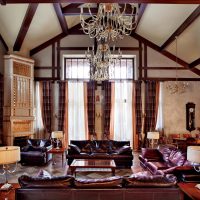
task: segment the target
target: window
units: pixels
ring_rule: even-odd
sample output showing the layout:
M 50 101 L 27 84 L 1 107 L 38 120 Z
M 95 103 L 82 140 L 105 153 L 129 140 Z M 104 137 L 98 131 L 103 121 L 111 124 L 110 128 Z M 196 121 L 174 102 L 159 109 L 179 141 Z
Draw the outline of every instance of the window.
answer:
M 64 58 L 64 79 L 67 80 L 72 80 L 76 79 L 83 80 L 89 80 L 90 78 L 90 66 L 89 61 L 83 58 Z M 114 65 L 109 68 L 110 78 L 110 80 L 133 80 L 134 78 L 134 58 L 121 58 L 123 59 L 117 61 Z

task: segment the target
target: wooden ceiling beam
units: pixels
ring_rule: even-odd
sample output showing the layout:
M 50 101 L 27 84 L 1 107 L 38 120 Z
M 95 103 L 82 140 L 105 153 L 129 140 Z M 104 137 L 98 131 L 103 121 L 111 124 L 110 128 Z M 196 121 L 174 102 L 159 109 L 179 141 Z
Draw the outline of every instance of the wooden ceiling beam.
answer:
M 63 33 L 63 32 L 54 37 L 40 45 L 36 47 L 31 50 L 30 51 L 30 56 L 31 56 L 37 53 L 50 45 L 60 40 L 61 39 L 62 39 L 68 35 L 72 32 L 74 32 L 76 30 L 81 28 L 80 22 L 79 24 L 78 24 L 74 26 L 70 29 L 68 29 L 68 34 Z
M 147 4 L 142 3 L 140 6 L 138 14 L 137 26 L 135 30 L 133 31 L 136 31 L 142 17 L 147 6 Z
M 46 48 L 47 47 L 52 44 L 65 37 L 66 35 L 65 33 L 61 33 L 56 36 L 47 41 L 40 45 L 36 47 L 31 50 L 30 51 L 30 56 L 31 56 Z
M 6 43 L 1 34 L 0 35 L 0 41 L 3 45 L 6 51 L 10 50 L 9 49 Z
M 200 6 L 198 6 L 190 15 L 178 28 L 163 44 L 161 47 L 162 51 L 164 49 L 174 41 L 176 36 L 178 36 L 186 30 L 200 15 Z
M 23 42 L 27 33 L 33 18 L 37 9 L 38 5 L 39 4 L 29 4 L 29 6 L 28 7 L 24 18 L 20 29 L 14 45 L 13 50 L 14 51 L 19 51 L 21 48 Z
M 200 70 L 195 68 L 189 68 L 189 64 L 181 59 L 180 58 L 176 59 L 176 56 L 172 54 L 171 53 L 164 50 L 163 52 L 160 47 L 150 41 L 146 39 L 134 32 L 132 32 L 131 36 L 139 41 L 140 41 L 156 51 L 172 60 L 175 62 L 177 61 L 177 63 L 181 65 L 185 68 L 190 69 L 190 71 L 191 71 L 196 74 L 200 76 Z
M 63 33 L 68 34 L 68 26 L 65 18 L 62 12 L 62 8 L 60 3 L 55 3 L 53 4 L 54 8 L 55 11 L 61 27 L 63 32 Z
M 0 0 L 7 4 L 20 3 L 100 3 L 100 1 L 98 0 Z M 126 3 L 147 3 L 164 4 L 199 4 L 200 2 L 199 0 L 126 0 Z M 107 3 L 124 3 L 124 0 L 105 0 L 102 2 Z
M 76 16 L 77 14 L 79 17 L 80 13 L 80 9 L 79 6 L 82 5 L 81 3 L 79 4 L 72 3 L 72 4 L 66 6 L 62 8 L 63 15 L 67 16 L 70 15 L 70 16 L 72 15 Z M 83 10 L 83 15 L 90 15 L 88 10 L 89 9 L 85 8 Z M 91 13 L 93 14 L 97 14 L 98 9 L 96 8 L 91 8 Z
M 189 65 L 190 68 L 194 68 L 196 66 L 200 64 L 200 58 L 197 59 L 191 63 Z

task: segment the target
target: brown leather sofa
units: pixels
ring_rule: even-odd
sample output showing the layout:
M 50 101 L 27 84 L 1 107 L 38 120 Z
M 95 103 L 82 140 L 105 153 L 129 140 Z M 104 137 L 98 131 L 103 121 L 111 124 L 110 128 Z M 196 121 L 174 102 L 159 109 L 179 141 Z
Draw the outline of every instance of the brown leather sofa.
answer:
M 180 189 L 176 186 L 176 178 L 171 175 L 165 177 L 163 176 L 151 176 L 137 175 L 133 174 L 132 176 L 128 177 L 120 177 L 118 176 L 101 179 L 76 179 L 71 176 L 58 177 L 46 178 L 36 178 L 25 176 L 21 176 L 19 179 L 20 188 L 16 190 L 15 199 L 18 200 L 56 200 L 54 199 L 65 200 L 67 199 L 72 200 L 89 200 L 87 199 L 96 200 L 114 199 L 117 200 L 128 200 L 132 199 L 137 200 L 145 199 L 152 200 L 170 200 L 174 199 L 179 200 L 181 199 Z
M 70 143 L 68 151 L 66 157 L 68 161 L 68 165 L 70 165 L 74 159 L 112 159 L 116 162 L 116 167 L 121 168 L 130 168 L 132 165 L 133 156 L 132 154 L 132 150 L 130 146 L 130 142 L 128 141 L 124 141 L 104 140 L 93 140 L 95 141 L 87 140 L 71 140 Z
M 148 170 L 153 174 L 173 174 L 179 177 L 184 173 L 193 173 L 194 171 L 192 165 L 187 161 L 186 157 L 186 153 L 182 151 L 171 145 L 170 146 L 166 145 L 161 145 L 157 148 L 159 149 L 142 148 L 142 153 L 143 154 L 139 155 L 140 164 L 143 168 Z
M 52 159 L 52 155 L 47 152 L 52 149 L 51 141 L 46 139 L 28 139 L 25 146 L 21 147 L 21 161 L 20 161 L 22 165 L 43 165 L 47 163 L 48 161 Z

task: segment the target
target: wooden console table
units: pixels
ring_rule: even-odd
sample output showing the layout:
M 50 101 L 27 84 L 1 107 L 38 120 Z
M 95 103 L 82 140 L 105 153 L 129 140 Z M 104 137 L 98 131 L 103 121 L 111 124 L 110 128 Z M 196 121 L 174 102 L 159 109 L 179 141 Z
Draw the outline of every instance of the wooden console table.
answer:
M 0 189 L 0 200 L 5 200 L 7 198 L 9 200 L 15 200 L 15 189 L 20 188 L 19 184 L 18 183 L 14 183 L 12 184 L 13 186 L 14 187 L 7 191 L 1 191 Z M 4 184 L 0 184 L 0 188 L 2 185 Z
M 183 199 L 186 200 L 200 200 L 200 190 L 195 187 L 195 185 L 198 183 L 185 183 L 181 182 L 183 183 L 178 183 L 178 185 L 182 192 L 184 197 Z

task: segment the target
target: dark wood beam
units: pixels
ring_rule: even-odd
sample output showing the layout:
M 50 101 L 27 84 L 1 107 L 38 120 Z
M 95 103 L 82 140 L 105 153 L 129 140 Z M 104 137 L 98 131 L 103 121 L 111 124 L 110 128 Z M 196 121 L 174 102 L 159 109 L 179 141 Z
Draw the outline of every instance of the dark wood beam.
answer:
M 139 70 L 138 68 L 139 74 L 139 80 L 143 79 L 142 78 L 142 43 L 143 42 L 139 41 L 139 66 L 138 64 Z
M 39 4 L 35 3 L 33 4 L 29 4 L 29 6 L 28 7 L 24 18 L 20 29 L 14 45 L 13 50 L 14 51 L 19 51 L 21 48 L 23 42 L 27 33 L 33 18 L 37 9 L 38 5 Z
M 3 45 L 6 51 L 10 50 L 9 49 L 6 43 L 1 34 L 0 35 L 0 41 Z
M 30 51 L 30 56 L 31 56 L 37 53 L 50 45 L 52 45 L 54 43 L 67 36 L 69 34 L 61 33 L 56 36 L 47 41 L 40 45 L 36 47 L 31 50 Z M 74 26 L 70 29 L 69 28 L 68 33 L 74 32 L 74 30 L 76 30 L 80 28 L 81 28 L 80 23 Z
M 21 3 L 101 3 L 101 1 L 99 0 L 4 0 L 6 4 Z M 147 3 L 164 4 L 199 4 L 200 2 L 199 0 L 126 0 L 126 3 Z M 107 3 L 124 3 L 124 0 L 105 0 L 102 2 Z
M 65 33 L 60 33 L 60 34 L 51 39 L 36 47 L 31 50 L 30 51 L 30 56 L 31 56 L 37 53 L 50 45 L 56 42 L 60 39 L 64 38 L 66 35 Z
M 147 54 L 147 46 L 145 43 L 144 48 L 144 69 L 145 67 L 144 72 L 144 79 L 147 79 L 148 75 L 148 70 L 147 72 L 148 67 Z
M 79 17 L 80 13 L 80 9 L 79 6 L 83 4 L 79 3 L 81 4 L 75 3 L 77 4 L 72 3 L 72 4 L 66 6 L 62 8 L 62 11 L 63 15 L 67 16 L 68 15 L 78 15 Z M 83 8 L 83 15 L 90 15 L 88 10 L 87 8 Z M 98 9 L 96 8 L 91 8 L 91 13 L 93 14 L 97 14 Z
M 55 3 L 53 4 L 54 8 L 55 11 L 61 27 L 63 33 L 68 34 L 68 26 L 65 18 L 62 12 L 62 9 L 61 4 L 57 3 Z
M 60 80 L 60 66 L 61 68 L 60 63 L 60 51 L 58 48 L 57 53 L 57 79 Z M 57 46 L 59 49 L 60 45 L 60 40 L 58 40 L 57 42 Z
M 190 68 L 194 68 L 196 66 L 200 64 L 200 58 L 197 59 L 191 63 L 189 65 Z
M 60 50 L 86 50 L 89 48 L 87 47 L 60 47 L 56 49 Z M 125 51 L 139 51 L 139 47 L 119 47 L 115 47 L 116 51 L 118 48 L 120 48 L 120 50 Z M 110 50 L 112 51 L 113 49 L 111 46 Z
M 149 77 L 146 79 L 141 79 L 145 81 L 147 80 L 151 80 L 164 81 L 200 81 L 200 78 L 177 78 L 179 79 L 174 78 L 170 78 L 170 77 L 165 78 L 159 77 L 161 78 L 155 77 Z
M 161 47 L 162 51 L 164 49 L 174 41 L 176 36 L 178 36 L 190 26 L 200 15 L 200 6 L 198 6 L 190 15 L 178 28 L 167 40 Z
M 177 61 L 177 63 L 181 65 L 185 68 L 190 69 L 190 71 L 191 71 L 196 74 L 200 76 L 200 70 L 198 69 L 193 68 L 191 69 L 189 68 L 189 64 L 181 59 L 180 58 L 176 59 L 176 56 L 165 50 L 162 51 L 160 47 L 150 41 L 146 39 L 134 32 L 133 33 L 132 31 L 131 36 L 139 41 L 140 41 L 145 44 L 149 47 L 153 49 L 163 55 L 167 57 L 175 62 Z
M 140 6 L 139 10 L 138 15 L 137 25 L 138 26 L 142 17 L 147 6 L 147 4 L 142 3 Z M 137 27 L 136 28 L 134 31 L 138 30 L 137 29 Z
M 142 67 L 142 69 L 146 70 L 144 69 L 151 70 L 188 70 L 190 69 L 180 67 L 176 68 L 177 67 Z

